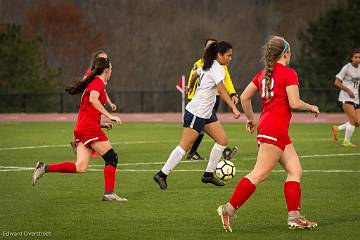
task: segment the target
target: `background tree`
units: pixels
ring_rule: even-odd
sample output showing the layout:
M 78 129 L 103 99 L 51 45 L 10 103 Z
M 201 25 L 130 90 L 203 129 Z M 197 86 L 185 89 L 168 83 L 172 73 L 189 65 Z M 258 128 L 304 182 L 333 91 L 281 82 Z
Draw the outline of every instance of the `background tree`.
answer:
M 22 35 L 21 26 L 14 24 L 7 24 L 0 33 L 0 85 L 1 91 L 22 90 L 30 91 L 33 90 L 46 90 L 53 89 L 55 86 L 53 79 L 58 76 L 58 72 L 55 70 L 49 69 L 42 59 L 40 51 L 41 39 L 39 36 L 29 40 L 24 39 Z
M 300 55 L 297 62 L 297 66 L 302 79 L 302 85 L 306 88 L 310 88 L 317 91 L 311 94 L 307 91 L 306 98 L 317 99 L 318 103 L 324 106 L 322 110 L 334 110 L 338 92 L 334 85 L 335 75 L 340 71 L 341 67 L 349 61 L 349 54 L 352 48 L 360 47 L 359 37 L 360 38 L 360 0 L 349 0 L 346 2 L 337 4 L 321 15 L 316 21 L 312 22 L 308 25 L 307 29 L 299 34 L 299 39 L 301 47 Z

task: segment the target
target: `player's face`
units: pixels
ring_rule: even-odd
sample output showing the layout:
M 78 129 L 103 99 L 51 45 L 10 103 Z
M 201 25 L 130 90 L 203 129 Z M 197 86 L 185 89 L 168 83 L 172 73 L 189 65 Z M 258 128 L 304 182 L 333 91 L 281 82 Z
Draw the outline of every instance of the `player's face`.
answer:
M 290 64 L 291 56 L 291 51 L 289 47 L 289 51 L 288 49 L 284 54 L 285 61 L 286 65 L 289 65 Z
M 105 70 L 106 72 L 105 78 L 107 82 L 109 79 L 110 79 L 112 71 L 112 65 L 110 62 L 109 68 Z
M 232 49 L 229 49 L 228 51 L 223 54 L 219 53 L 218 52 L 217 61 L 222 65 L 228 65 L 232 59 Z
M 356 53 L 354 54 L 353 55 L 351 59 L 352 61 L 352 64 L 356 65 L 356 66 L 360 64 L 360 53 Z

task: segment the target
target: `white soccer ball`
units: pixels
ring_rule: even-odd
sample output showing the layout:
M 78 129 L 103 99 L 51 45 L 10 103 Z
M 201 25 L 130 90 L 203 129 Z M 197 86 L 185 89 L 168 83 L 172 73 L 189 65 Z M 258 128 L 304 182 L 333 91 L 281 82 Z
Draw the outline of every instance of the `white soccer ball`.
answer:
M 224 181 L 227 181 L 231 179 L 235 176 L 236 169 L 234 163 L 228 160 L 223 160 L 218 163 L 215 172 L 216 176 L 220 179 Z

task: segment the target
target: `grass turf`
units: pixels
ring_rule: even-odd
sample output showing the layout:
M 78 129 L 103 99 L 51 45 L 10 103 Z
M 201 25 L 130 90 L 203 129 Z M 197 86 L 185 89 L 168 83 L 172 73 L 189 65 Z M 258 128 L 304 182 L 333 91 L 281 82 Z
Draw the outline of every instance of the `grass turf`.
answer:
M 239 152 L 234 161 L 239 172 L 225 187 L 219 188 L 201 183 L 200 178 L 207 161 L 181 163 L 175 170 L 192 170 L 182 172 L 174 171 L 168 179 L 169 189 L 162 192 L 151 178 L 166 159 L 179 140 L 182 130 L 180 124 L 140 123 L 128 123 L 107 133 L 120 159 L 119 171 L 117 177 L 116 192 L 130 200 L 125 203 L 110 203 L 101 201 L 103 189 L 102 159 L 91 160 L 90 172 L 83 174 L 63 174 L 57 173 L 45 175 L 35 187 L 31 186 L 32 169 L 8 168 L 11 167 L 23 167 L 32 168 L 39 159 L 49 163 L 74 160 L 74 156 L 68 143 L 72 138 L 72 123 L 0 123 L 0 131 L 3 136 L 0 140 L 0 237 L 5 237 L 9 234 L 32 232 L 50 232 L 51 239 L 260 239 L 359 239 L 359 222 L 360 203 L 359 199 L 360 165 L 360 148 L 344 148 L 330 141 L 330 124 L 292 124 L 291 135 L 304 169 L 302 184 L 302 207 L 304 215 L 319 222 L 319 229 L 308 231 L 293 231 L 287 229 L 286 220 L 287 215 L 282 185 L 287 174 L 280 171 L 274 171 L 267 181 L 260 185 L 250 200 L 240 209 L 231 234 L 224 232 L 216 212 L 217 205 L 227 202 L 238 181 L 254 165 L 257 152 L 255 136 L 247 136 L 243 124 L 223 124 L 229 136 L 229 144 L 239 146 Z M 207 157 L 214 143 L 206 136 L 198 151 Z M 355 170 L 355 172 L 310 172 L 306 170 Z M 360 133 L 358 129 L 353 136 L 353 143 L 360 145 Z

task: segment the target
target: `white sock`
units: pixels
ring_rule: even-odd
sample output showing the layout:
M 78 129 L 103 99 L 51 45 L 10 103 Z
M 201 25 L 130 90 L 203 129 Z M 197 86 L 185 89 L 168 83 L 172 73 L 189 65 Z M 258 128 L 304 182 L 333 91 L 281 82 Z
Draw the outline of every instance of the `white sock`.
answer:
M 174 169 L 176 166 L 181 160 L 184 155 L 185 155 L 186 151 L 184 150 L 179 146 L 177 146 L 171 153 L 168 159 L 161 170 L 164 174 L 169 175 L 170 171 Z
M 211 151 L 208 163 L 206 170 L 206 172 L 214 172 L 216 168 L 217 163 L 218 163 L 221 158 L 223 152 L 226 147 L 219 144 L 215 143 Z
M 346 128 L 344 141 L 349 141 L 351 138 L 355 129 L 355 126 L 350 124 L 349 122 Z
M 337 129 L 340 131 L 344 131 L 349 123 L 350 122 L 347 122 L 343 124 L 338 126 Z

